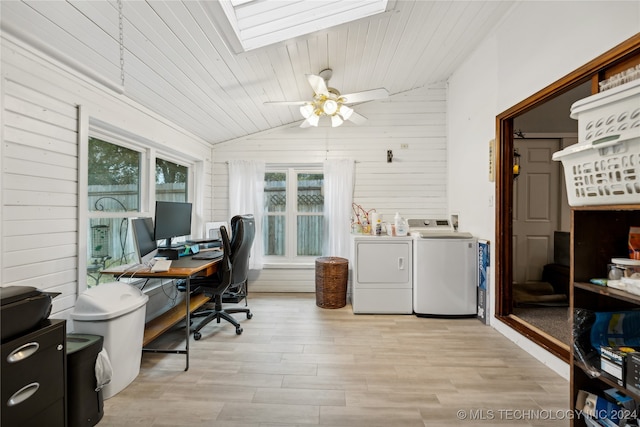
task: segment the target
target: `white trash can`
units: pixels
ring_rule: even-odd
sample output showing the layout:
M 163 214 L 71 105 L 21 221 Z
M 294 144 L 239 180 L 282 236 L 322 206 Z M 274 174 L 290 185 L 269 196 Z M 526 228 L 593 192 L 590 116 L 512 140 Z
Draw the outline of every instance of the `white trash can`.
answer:
M 119 282 L 113 282 L 101 284 L 88 289 L 79 296 L 71 315 L 73 322 L 73 332 L 77 333 L 99 335 L 104 337 L 103 347 L 106 351 L 111 362 L 113 373 L 111 382 L 103 388 L 103 398 L 108 399 L 127 387 L 138 376 L 140 368 L 147 298 L 149 297 L 133 286 Z

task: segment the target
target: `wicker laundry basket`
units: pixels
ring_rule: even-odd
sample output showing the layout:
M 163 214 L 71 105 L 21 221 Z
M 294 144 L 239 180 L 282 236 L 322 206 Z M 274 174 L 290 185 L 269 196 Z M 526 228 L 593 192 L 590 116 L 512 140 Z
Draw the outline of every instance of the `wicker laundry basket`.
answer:
M 348 279 L 348 260 L 343 258 L 335 257 L 322 257 L 316 259 L 316 306 L 323 308 L 329 308 L 333 309 L 346 306 L 347 283 Z

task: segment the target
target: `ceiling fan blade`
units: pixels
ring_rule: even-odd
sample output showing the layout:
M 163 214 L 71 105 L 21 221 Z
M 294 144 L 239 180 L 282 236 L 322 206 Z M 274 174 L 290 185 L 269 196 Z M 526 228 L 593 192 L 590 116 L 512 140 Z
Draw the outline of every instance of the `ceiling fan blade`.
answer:
M 321 77 L 317 75 L 309 74 L 311 75 L 307 75 L 308 80 L 315 94 L 322 95 L 328 95 L 328 91 L 325 80 Z
M 342 95 L 340 97 L 345 99 L 344 103 L 354 103 L 387 98 L 389 95 L 387 90 L 383 88 L 374 89 L 365 91 Z
M 309 102 L 307 101 L 269 101 L 262 103 L 265 105 L 303 105 Z
M 354 111 L 349 117 L 348 120 L 352 122 L 357 125 L 364 124 L 367 120 L 367 118 Z

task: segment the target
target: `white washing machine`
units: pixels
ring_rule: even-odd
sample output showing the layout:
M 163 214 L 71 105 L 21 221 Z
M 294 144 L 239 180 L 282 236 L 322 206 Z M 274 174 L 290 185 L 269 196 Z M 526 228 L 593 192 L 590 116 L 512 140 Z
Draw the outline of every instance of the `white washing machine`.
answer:
M 447 219 L 408 219 L 409 231 L 413 239 L 413 310 L 416 315 L 422 317 L 477 317 L 477 239 L 469 233 L 455 231 Z

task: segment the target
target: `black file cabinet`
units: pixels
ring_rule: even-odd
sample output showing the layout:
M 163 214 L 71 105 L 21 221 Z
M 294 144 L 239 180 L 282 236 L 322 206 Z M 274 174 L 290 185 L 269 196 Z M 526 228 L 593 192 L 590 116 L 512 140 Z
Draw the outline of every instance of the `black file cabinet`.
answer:
M 43 321 L 39 329 L 1 344 L 1 399 L 2 405 L 0 423 L 3 426 L 39 427 L 43 426 L 58 427 L 66 427 L 66 320 L 51 319 Z

